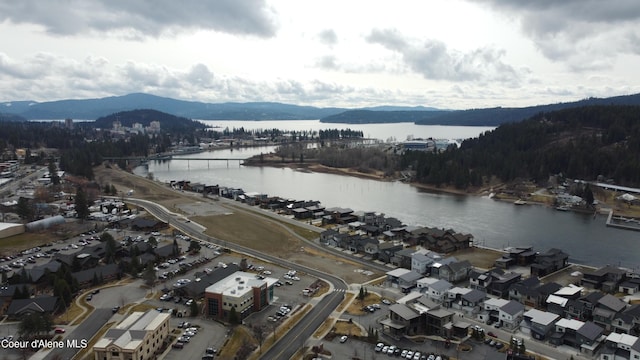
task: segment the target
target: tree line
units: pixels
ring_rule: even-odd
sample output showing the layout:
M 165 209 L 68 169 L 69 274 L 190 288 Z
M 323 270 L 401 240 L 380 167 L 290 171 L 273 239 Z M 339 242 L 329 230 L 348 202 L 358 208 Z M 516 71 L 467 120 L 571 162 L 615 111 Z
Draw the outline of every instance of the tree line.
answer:
M 493 176 L 507 182 L 520 178 L 539 182 L 546 181 L 550 175 L 562 173 L 566 177 L 577 179 L 594 180 L 598 178 L 611 179 L 617 183 L 632 186 L 640 186 L 640 106 L 588 106 L 561 110 L 549 113 L 540 113 L 525 121 L 501 125 L 493 131 L 481 135 L 477 138 L 465 140 L 460 147 L 449 147 L 446 151 L 437 154 L 412 151 L 406 152 L 401 159 L 401 166 L 414 169 L 419 182 L 435 185 L 452 185 L 461 189 L 484 184 Z

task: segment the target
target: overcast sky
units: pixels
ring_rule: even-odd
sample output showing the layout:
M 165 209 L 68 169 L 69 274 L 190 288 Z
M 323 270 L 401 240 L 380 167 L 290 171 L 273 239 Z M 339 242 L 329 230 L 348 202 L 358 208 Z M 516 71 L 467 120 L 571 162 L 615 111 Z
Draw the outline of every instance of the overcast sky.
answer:
M 491 0 L 402 0 L 398 1 L 356 0 L 181 0 L 19 0 L 0 0 L 0 101 L 25 100 L 46 101 L 73 98 L 94 98 L 141 92 L 187 100 L 211 102 L 274 101 L 304 105 L 354 107 L 377 105 L 418 105 L 455 109 L 501 106 L 523 106 L 640 93 L 640 0 L 547 0 L 525 1 Z

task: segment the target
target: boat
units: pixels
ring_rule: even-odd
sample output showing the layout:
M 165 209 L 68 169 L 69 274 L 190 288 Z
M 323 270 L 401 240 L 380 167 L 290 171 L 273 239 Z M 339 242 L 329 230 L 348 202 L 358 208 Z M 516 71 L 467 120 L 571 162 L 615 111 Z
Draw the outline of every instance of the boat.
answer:
M 526 205 L 527 203 L 527 202 L 521 199 L 519 199 L 515 201 L 514 204 L 515 205 Z
M 567 206 L 563 205 L 561 206 L 557 206 L 554 208 L 558 211 L 568 211 L 571 209 Z

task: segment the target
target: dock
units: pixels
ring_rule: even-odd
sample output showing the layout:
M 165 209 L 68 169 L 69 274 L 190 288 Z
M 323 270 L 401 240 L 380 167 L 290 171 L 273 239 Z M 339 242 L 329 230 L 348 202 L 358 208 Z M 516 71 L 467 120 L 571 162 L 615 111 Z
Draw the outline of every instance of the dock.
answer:
M 610 208 L 606 223 L 606 226 L 611 227 L 628 230 L 640 231 L 640 219 L 636 218 L 629 217 L 615 216 L 613 214 L 613 210 Z

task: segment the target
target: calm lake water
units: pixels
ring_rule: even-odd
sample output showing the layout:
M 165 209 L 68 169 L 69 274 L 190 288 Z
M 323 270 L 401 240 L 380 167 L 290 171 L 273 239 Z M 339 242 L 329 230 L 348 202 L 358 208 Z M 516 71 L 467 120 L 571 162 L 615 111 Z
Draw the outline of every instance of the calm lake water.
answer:
M 550 248 L 559 248 L 570 254 L 571 261 L 589 265 L 619 265 L 635 268 L 640 265 L 640 233 L 605 227 L 605 216 L 592 217 L 568 212 L 560 212 L 541 206 L 516 206 L 510 203 L 494 201 L 485 197 L 463 196 L 425 192 L 406 184 L 398 182 L 384 182 L 329 174 L 301 172 L 291 169 L 244 167 L 235 161 L 172 160 L 164 162 L 150 162 L 148 169 L 156 179 L 163 181 L 188 179 L 193 182 L 241 188 L 246 191 L 262 192 L 271 195 L 297 199 L 318 200 L 326 207 L 347 207 L 354 210 L 377 211 L 396 218 L 409 225 L 419 225 L 453 229 L 458 232 L 471 233 L 479 244 L 495 248 L 531 245 L 538 251 L 545 251 Z M 426 127 L 409 124 L 382 124 L 378 125 L 363 125 L 365 134 L 380 134 L 397 137 L 405 136 L 461 139 L 475 136 L 492 128 L 441 127 Z M 191 159 L 204 158 L 244 158 L 271 151 L 272 147 L 246 149 L 224 150 L 188 155 Z M 277 121 L 265 128 L 292 129 L 290 121 Z M 318 122 L 296 121 L 297 126 L 305 126 L 309 129 L 325 125 Z M 219 122 L 215 124 L 239 124 L 248 129 L 247 123 L 258 126 L 265 122 Z M 326 124 L 328 128 L 357 128 L 341 124 Z M 145 176 L 147 169 L 140 166 L 135 173 Z M 370 137 L 382 138 L 378 135 Z

